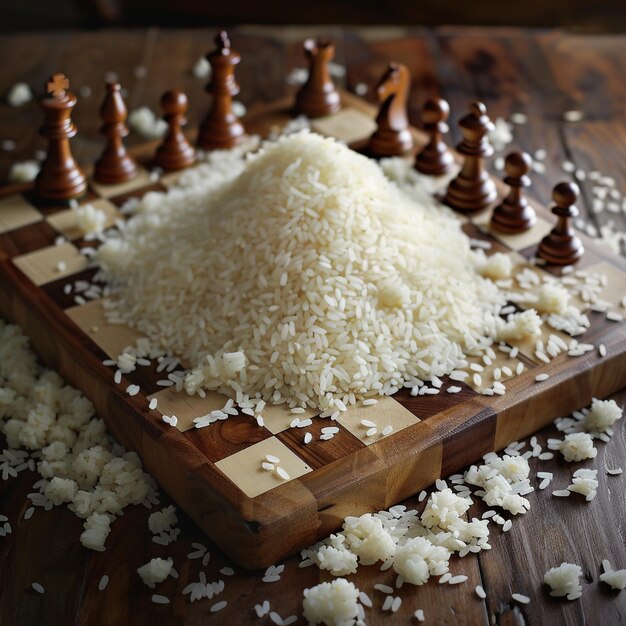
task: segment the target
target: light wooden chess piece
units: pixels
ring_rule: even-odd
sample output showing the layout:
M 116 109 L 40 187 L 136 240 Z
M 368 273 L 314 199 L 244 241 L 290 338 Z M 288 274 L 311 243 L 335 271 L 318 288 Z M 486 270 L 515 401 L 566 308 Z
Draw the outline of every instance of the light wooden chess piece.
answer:
M 138 172 L 136 163 L 128 154 L 122 140 L 130 133 L 126 124 L 127 112 L 121 93 L 121 87 L 119 83 L 111 82 L 106 85 L 106 95 L 101 106 L 100 113 L 103 123 L 100 131 L 107 139 L 107 144 L 101 156 L 95 164 L 94 173 L 94 180 L 103 184 L 117 184 L 125 182 L 135 177 Z
M 551 264 L 561 266 L 573 264 L 581 258 L 584 252 L 584 248 L 581 241 L 576 235 L 571 227 L 570 220 L 578 215 L 578 210 L 575 204 L 579 195 L 579 188 L 575 183 L 567 182 L 561 182 L 554 187 L 552 197 L 556 204 L 551 210 L 553 214 L 557 216 L 557 223 L 550 233 L 539 244 L 537 256 Z
M 239 93 L 240 88 L 235 79 L 234 71 L 241 58 L 238 52 L 232 49 L 226 31 L 221 31 L 215 38 L 217 49 L 207 55 L 212 71 L 211 79 L 205 90 L 212 94 L 212 101 L 210 110 L 200 126 L 198 138 L 198 145 L 204 150 L 232 148 L 240 143 L 244 135 L 244 128 L 233 111 L 232 104 L 232 98 Z
M 383 157 L 402 156 L 408 153 L 413 147 L 413 137 L 410 130 L 407 113 L 407 102 L 410 85 L 410 74 L 407 66 L 397 63 L 390 63 L 388 68 L 376 87 L 376 94 L 380 104 L 379 112 L 376 118 L 377 128 L 369 140 L 365 153 L 375 157 Z
M 86 176 L 76 162 L 72 154 L 69 140 L 76 135 L 77 131 L 71 120 L 71 113 L 77 102 L 75 95 L 68 91 L 69 81 L 62 73 L 55 73 L 46 84 L 46 94 L 40 101 L 40 106 L 45 110 L 45 121 L 39 133 L 49 141 L 47 155 L 35 182 L 35 191 L 37 196 L 46 203 L 63 202 L 80 197 L 85 194 L 87 187 Z

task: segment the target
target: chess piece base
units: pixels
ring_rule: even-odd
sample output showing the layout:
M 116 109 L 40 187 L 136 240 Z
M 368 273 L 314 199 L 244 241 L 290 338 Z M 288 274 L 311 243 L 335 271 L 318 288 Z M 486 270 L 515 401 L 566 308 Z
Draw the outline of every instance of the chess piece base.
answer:
M 129 155 L 124 153 L 124 156 L 104 154 L 96 163 L 94 169 L 94 180 L 99 183 L 108 185 L 119 184 L 131 180 L 137 175 L 138 171 L 136 164 Z
M 157 150 L 155 157 L 155 165 L 168 172 L 180 170 L 190 166 L 195 162 L 195 151 L 189 143 L 181 149 L 179 146 L 170 147 L 164 144 Z
M 494 182 L 486 175 L 478 180 L 472 179 L 468 179 L 460 175 L 451 182 L 443 199 L 443 203 L 449 206 L 458 212 L 465 213 L 475 213 L 487 207 L 496 200 L 497 194 Z
M 241 123 L 235 120 L 225 124 L 221 122 L 218 124 L 213 124 L 210 118 L 206 123 L 201 126 L 198 138 L 198 146 L 205 150 L 222 149 L 226 149 L 234 147 L 242 142 L 244 135 L 244 129 Z
M 504 203 L 494 209 L 490 223 L 491 228 L 500 232 L 511 234 L 518 234 L 527 231 L 535 225 L 536 221 L 536 215 L 534 210 L 528 204 L 521 209 L 518 207 L 511 207 Z
M 295 107 L 298 114 L 302 114 L 311 119 L 323 117 L 337 113 L 341 108 L 341 101 L 338 91 L 329 91 L 322 94 L 314 93 L 310 93 L 307 91 L 302 91 L 297 94 Z
M 87 192 L 87 181 L 85 176 L 81 169 L 75 164 L 69 169 L 58 169 L 47 167 L 45 163 L 37 177 L 35 183 L 35 190 L 38 198 L 45 203 L 65 202 L 82 197 Z
M 385 129 L 383 130 L 378 129 L 371 137 L 365 151 L 367 155 L 378 158 L 398 156 L 403 156 L 410 152 L 413 147 L 413 138 L 411 133 L 407 128 L 399 132 Z
M 559 235 L 554 233 L 550 233 L 543 239 L 539 245 L 537 255 L 549 263 L 555 265 L 563 266 L 573 264 L 583 256 L 584 248 L 580 239 L 574 235 Z
M 415 161 L 415 169 L 423 174 L 431 176 L 442 176 L 451 172 L 454 165 L 454 158 L 448 150 L 441 153 L 437 152 L 433 153 L 425 152 L 424 151 L 418 154 Z

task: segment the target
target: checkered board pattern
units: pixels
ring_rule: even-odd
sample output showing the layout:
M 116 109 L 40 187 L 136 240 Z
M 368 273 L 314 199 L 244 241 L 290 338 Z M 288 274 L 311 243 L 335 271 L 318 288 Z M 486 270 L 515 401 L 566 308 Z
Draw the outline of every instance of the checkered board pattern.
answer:
M 536 356 L 534 342 L 512 342 L 520 351 L 515 358 L 499 350 L 489 366 L 482 361 L 481 381 L 456 382 L 444 379 L 439 393 L 412 396 L 406 389 L 371 406 L 350 408 L 335 422 L 320 418 L 312 409 L 296 416 L 283 407 L 265 408 L 263 428 L 245 414 L 197 430 L 192 420 L 224 405 L 225 398 L 214 393 L 199 399 L 157 384 L 168 375 L 157 371 L 156 364 L 135 369 L 117 385 L 113 381 L 114 370 L 101 362 L 115 358 L 139 336 L 132 328 L 106 323 L 98 290 L 89 289 L 96 272 L 79 249 L 98 245 L 81 237 L 73 212 L 66 207 L 40 205 L 31 189 L 6 194 L 0 201 L 0 314 L 21 324 L 45 359 L 92 399 L 116 437 L 141 455 L 149 470 L 191 516 L 243 566 L 265 566 L 335 530 L 345 515 L 385 508 L 491 451 L 536 430 L 550 420 L 588 402 L 592 395 L 603 396 L 626 384 L 626 325 L 607 320 L 604 314 L 589 312 L 592 327 L 578 340 L 607 346 L 604 359 L 596 351 L 575 359 L 563 354 L 546 364 Z M 551 229 L 550 214 L 539 206 L 537 226 L 522 235 L 509 236 L 490 232 L 488 212 L 460 220 L 467 235 L 492 244 L 487 253 L 506 252 L 520 270 L 535 253 L 538 241 Z M 106 213 L 109 227 L 124 218 L 119 209 L 130 197 L 139 197 L 150 191 L 167 191 L 179 174 L 151 178 L 146 159 L 138 177 L 123 185 L 105 186 L 91 182 L 87 196 L 80 201 L 94 204 Z M 372 110 L 353 97 L 341 113 L 318 122 L 316 130 L 358 145 L 373 131 Z M 624 293 L 625 263 L 585 240 L 587 250 L 578 267 L 609 277 L 601 298 L 617 306 Z M 289 113 L 279 104 L 252 115 L 250 124 L 265 132 L 286 122 Z M 500 368 L 508 392 L 503 396 L 485 396 L 482 389 L 491 385 L 494 368 Z M 268 454 L 277 457 L 290 478 L 286 480 L 260 466 Z M 331 425 L 339 429 L 331 439 L 321 440 L 322 429 Z M 163 423 L 162 415 L 177 415 L 177 428 Z M 369 437 L 363 419 L 376 423 L 377 433 Z M 544 339 L 553 334 L 569 342 L 569 336 L 547 328 Z M 126 392 L 129 385 L 139 385 L 141 392 L 131 397 Z M 305 427 L 291 426 L 294 418 L 312 421 Z M 559 269 L 531 266 L 533 271 L 559 273 Z M 551 374 L 545 382 L 535 383 L 536 373 Z M 158 398 L 157 409 L 149 410 L 150 399 Z M 462 388 L 456 394 L 446 391 L 451 386 Z M 305 445 L 305 433 L 310 433 L 313 439 Z

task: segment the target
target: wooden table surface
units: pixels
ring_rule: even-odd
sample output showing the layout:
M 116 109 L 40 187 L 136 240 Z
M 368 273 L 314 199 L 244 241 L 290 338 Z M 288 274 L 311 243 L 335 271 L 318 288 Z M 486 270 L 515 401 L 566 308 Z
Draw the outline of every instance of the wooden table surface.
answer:
M 374 83 L 390 59 L 408 64 L 414 78 L 409 111 L 412 122 L 419 122 L 419 109 L 425 98 L 440 95 L 450 101 L 453 141 L 460 139 L 455 124 L 471 99 L 485 101 L 493 118 L 523 111 L 529 122 L 515 127 L 513 149 L 546 150 L 545 173 L 534 173 L 530 195 L 545 203 L 555 182 L 569 178 L 560 165 L 568 159 L 584 171 L 597 170 L 613 178 L 623 194 L 626 180 L 626 38 L 618 36 L 587 36 L 508 29 L 325 29 L 337 42 L 336 62 L 347 68 L 346 86 Z M 252 606 L 266 599 L 283 618 L 301 611 L 302 589 L 330 578 L 315 568 L 298 569 L 298 556 L 289 560 L 279 583 L 262 583 L 262 572 L 235 571 L 233 577 L 218 573 L 229 562 L 180 510 L 180 540 L 165 549 L 151 541 L 147 528 L 147 510 L 135 507 L 114 523 L 103 554 L 89 551 L 78 543 L 83 523 L 67 510 L 37 511 L 29 521 L 22 520 L 35 475 L 23 472 L 18 479 L 0 482 L 0 513 L 9 517 L 14 533 L 0 539 L 0 625 L 13 624 L 271 624 L 269 617 L 257 620 Z M 598 582 L 601 560 L 608 557 L 615 567 L 626 568 L 626 476 L 605 476 L 605 467 L 626 467 L 626 422 L 623 418 L 610 444 L 598 444 L 598 458 L 591 464 L 531 461 L 531 470 L 554 471 L 555 479 L 546 491 L 530 494 L 531 510 L 505 534 L 492 528 L 491 551 L 452 561 L 452 572 L 469 576 L 468 582 L 457 586 L 431 584 L 401 589 L 403 604 L 395 616 L 380 611 L 383 597 L 372 585 L 394 581 L 392 573 L 365 566 L 351 579 L 374 599 L 374 608 L 366 611 L 367 623 L 414 623 L 413 610 L 423 608 L 427 623 L 483 625 L 626 624 L 626 592 L 613 592 Z M 21 80 L 40 90 L 51 71 L 63 71 L 70 77 L 74 91 L 88 85 L 94 94 L 81 100 L 73 118 L 81 134 L 73 141 L 75 155 L 83 164 L 94 161 L 102 147 L 97 113 L 106 72 L 115 72 L 128 93 L 129 110 L 146 105 L 157 111 L 159 96 L 168 88 L 182 88 L 190 98 L 189 124 L 194 127 L 208 104 L 202 82 L 190 73 L 194 62 L 211 47 L 212 30 L 168 31 L 152 30 L 81 32 L 4 36 L 0 41 L 0 95 Z M 305 36 L 321 33 L 299 28 L 239 27 L 230 34 L 243 59 L 237 75 L 243 89 L 239 98 L 244 104 L 278 98 L 291 89 L 284 80 L 291 69 L 303 66 L 300 43 Z M 0 153 L 0 180 L 4 180 L 12 161 L 32 158 L 36 150 L 45 147 L 36 132 L 42 120 L 37 105 L 33 102 L 16 109 L 0 103 L 0 140 L 15 140 L 16 150 Z M 542 582 L 544 572 L 566 560 L 583 567 L 583 597 L 573 602 L 550 598 Z M 144 586 L 135 571 L 152 557 L 172 555 L 181 578 L 162 583 L 156 591 L 172 599 L 166 607 L 150 603 L 153 591 Z M 595 501 L 553 498 L 549 492 L 569 485 L 572 471 L 581 466 L 597 467 L 600 485 Z M 227 585 L 219 598 L 229 605 L 217 615 L 208 611 L 214 600 L 190 604 L 182 589 L 197 578 L 202 568 L 210 581 L 223 579 Z M 592 182 L 583 180 L 580 212 L 599 228 L 610 220 L 620 229 L 626 227 L 626 214 L 591 214 Z M 192 542 L 205 543 L 213 555 L 207 568 L 187 558 Z M 582 110 L 585 119 L 574 124 L 562 121 L 566 110 Z M 513 592 L 529 595 L 533 602 L 523 607 L 510 599 Z M 104 593 L 96 589 L 104 573 L 112 578 Z M 38 595 L 30 587 L 35 580 L 45 586 L 46 594 Z M 472 591 L 480 583 L 488 596 L 482 601 Z M 479 516 L 486 507 L 477 502 L 470 513 Z M 541 443 L 556 430 L 546 428 L 539 436 Z M 614 397 L 624 407 L 625 390 Z M 131 135 L 129 144 L 142 141 Z

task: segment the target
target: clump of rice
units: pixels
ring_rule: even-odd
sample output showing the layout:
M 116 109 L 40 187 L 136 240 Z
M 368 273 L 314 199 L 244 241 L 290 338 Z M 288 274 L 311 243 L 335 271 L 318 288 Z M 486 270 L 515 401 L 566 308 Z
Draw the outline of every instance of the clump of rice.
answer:
M 626 588 L 626 569 L 617 570 L 613 570 L 608 560 L 604 560 L 603 563 L 604 572 L 600 576 L 600 580 L 608 585 L 613 589 L 618 590 L 622 590 Z
M 72 208 L 76 221 L 78 227 L 83 234 L 101 233 L 104 229 L 106 225 L 107 217 L 106 213 L 100 209 L 89 203 L 85 203 Z
M 579 432 L 575 433 L 567 434 L 563 440 L 552 439 L 548 440 L 549 448 L 553 450 L 559 450 L 562 454 L 565 460 L 569 462 L 576 462 L 597 457 L 597 450 L 594 446 L 592 437 L 587 433 Z
M 148 563 L 136 569 L 143 582 L 150 588 L 154 588 L 156 584 L 162 582 L 172 573 L 173 567 L 173 560 L 170 558 L 166 559 L 158 558 L 159 557 L 151 559 Z
M 354 517 L 347 517 L 340 532 L 302 552 L 304 566 L 315 563 L 320 568 L 336 576 L 355 573 L 359 564 L 368 565 L 381 561 L 384 569 L 393 568 L 398 575 L 398 584 L 405 582 L 416 585 L 424 584 L 431 575 L 445 575 L 448 571 L 449 560 L 454 551 L 462 555 L 490 548 L 488 520 L 464 519 L 472 500 L 457 495 L 450 489 L 445 487 L 432 493 L 420 518 L 415 510 L 408 510 L 402 505 L 397 505 L 386 511 Z
M 574 600 L 582 596 L 582 587 L 579 580 L 582 575 L 582 570 L 580 566 L 571 563 L 563 562 L 560 566 L 550 569 L 544 576 L 544 582 L 551 587 L 550 595 L 558 597 L 566 596 L 568 600 Z
M 510 277 L 513 267 L 512 261 L 509 255 L 501 253 L 496 253 L 485 257 L 483 263 L 479 266 L 479 270 L 482 275 L 493 280 L 502 280 Z
M 323 582 L 311 588 L 304 589 L 303 613 L 309 624 L 326 624 L 326 626 L 353 626 L 357 619 L 363 618 L 363 609 L 359 602 L 359 589 L 351 582 L 340 578 L 329 582 Z
M 93 513 L 84 521 L 84 530 L 80 537 L 80 541 L 83 546 L 96 551 L 105 551 L 105 541 L 110 532 L 111 518 L 107 515 L 103 514 Z
M 574 412 L 571 417 L 559 418 L 555 421 L 557 428 L 561 431 L 569 434 L 574 433 L 586 432 L 593 438 L 598 438 L 604 441 L 608 441 L 613 434 L 613 427 L 617 421 L 622 418 L 623 410 L 614 400 L 601 400 L 593 397 L 591 406 Z
M 140 459 L 135 452 L 127 452 L 106 433 L 104 422 L 95 416 L 92 404 L 79 391 L 65 384 L 56 373 L 40 366 L 24 335 L 18 327 L 0 320 L 0 430 L 6 438 L 8 448 L 1 452 L 0 475 L 15 476 L 27 469 L 36 470 L 42 478 L 34 486 L 35 491 L 27 496 L 33 505 L 47 509 L 64 504 L 78 516 L 86 520 L 80 542 L 86 547 L 100 552 L 110 531 L 110 524 L 128 505 L 143 504 L 150 506 L 156 502 L 156 486 L 151 477 L 142 470 Z
M 484 502 L 491 506 L 498 506 L 508 511 L 514 515 L 526 513 L 530 508 L 530 502 L 523 496 L 533 490 L 528 479 L 530 468 L 527 460 L 522 456 L 504 455 L 500 457 L 494 453 L 486 455 L 486 463 L 480 466 L 472 465 L 464 474 L 465 482 L 482 488 L 481 496 Z
M 457 222 L 433 202 L 417 203 L 386 178 L 379 165 L 334 141 L 304 131 L 265 145 L 258 154 L 216 181 L 204 185 L 195 177 L 192 186 L 144 196 L 134 216 L 98 250 L 98 258 L 105 280 L 115 289 L 111 315 L 128 322 L 168 352 L 193 365 L 184 382 L 187 392 L 213 388 L 240 401 L 244 395 L 293 406 L 312 406 L 332 413 L 367 396 L 394 393 L 405 381 L 443 375 L 465 364 L 464 353 L 489 346 L 503 322 L 497 315 L 505 300 L 493 283 L 478 274 L 478 259 Z
M 581 469 L 574 472 L 572 484 L 566 488 L 571 492 L 578 493 L 585 496 L 586 500 L 590 501 L 594 499 L 597 493 L 598 484 L 597 475 L 597 470 L 585 469 Z
M 178 520 L 175 507 L 171 505 L 162 510 L 153 512 L 149 517 L 148 523 L 151 533 L 155 534 L 159 534 L 165 531 L 169 531 L 177 524 Z

